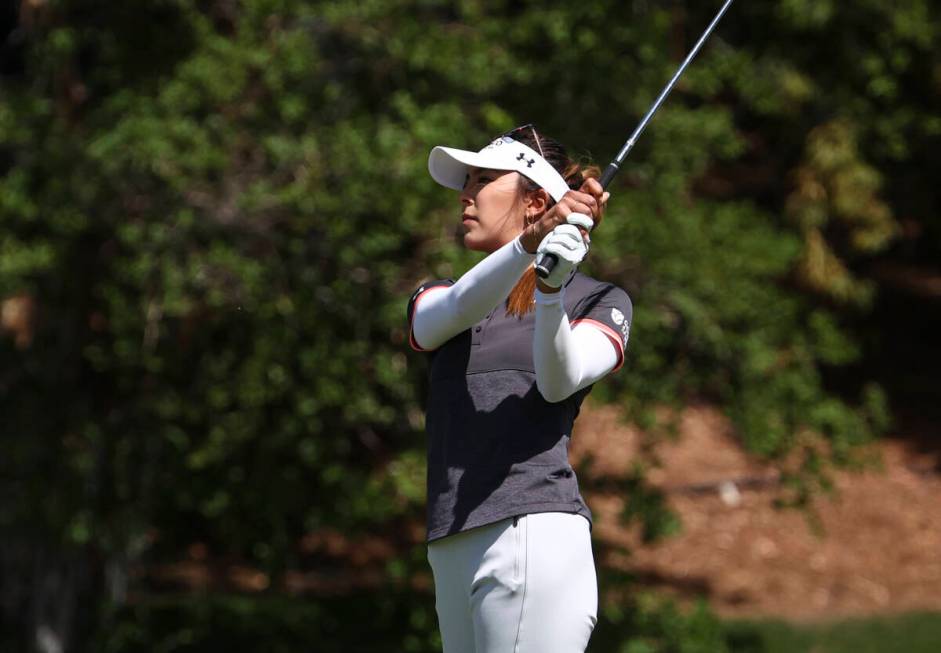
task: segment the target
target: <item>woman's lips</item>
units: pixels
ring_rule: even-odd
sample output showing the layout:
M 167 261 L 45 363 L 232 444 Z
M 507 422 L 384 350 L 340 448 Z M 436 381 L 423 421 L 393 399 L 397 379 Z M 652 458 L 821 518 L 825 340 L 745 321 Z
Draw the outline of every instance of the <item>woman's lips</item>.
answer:
M 474 217 L 467 214 L 463 214 L 462 217 L 462 223 L 466 223 L 472 221 L 476 221 L 478 220 Z

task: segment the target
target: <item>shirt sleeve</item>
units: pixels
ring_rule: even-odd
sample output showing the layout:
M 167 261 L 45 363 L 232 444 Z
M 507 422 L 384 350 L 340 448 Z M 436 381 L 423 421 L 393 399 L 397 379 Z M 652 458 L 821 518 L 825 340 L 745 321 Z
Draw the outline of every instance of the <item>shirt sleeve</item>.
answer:
M 624 290 L 611 284 L 604 284 L 580 301 L 573 311 L 572 330 L 590 327 L 598 330 L 608 338 L 617 353 L 618 362 L 612 371 L 617 371 L 622 367 L 629 337 L 632 318 L 632 302 Z

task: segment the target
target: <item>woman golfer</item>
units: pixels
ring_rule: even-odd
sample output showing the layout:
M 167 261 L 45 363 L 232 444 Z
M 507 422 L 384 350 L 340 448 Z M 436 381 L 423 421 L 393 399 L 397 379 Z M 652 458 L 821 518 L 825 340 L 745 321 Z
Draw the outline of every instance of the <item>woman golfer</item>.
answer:
M 633 310 L 624 290 L 574 271 L 589 249 L 588 231 L 600 221 L 607 196 L 596 179 L 569 158 L 560 144 L 527 125 L 500 137 L 478 152 L 435 146 L 429 157 L 430 174 L 441 185 L 460 191 L 464 245 L 488 255 L 458 280 L 428 281 L 415 292 L 408 305 L 411 345 L 431 354 L 426 423 L 428 439 L 428 558 L 434 574 L 437 612 L 445 653 L 583 653 L 596 622 L 598 593 L 590 536 L 592 516 L 579 491 L 576 475 L 567 458 L 574 419 L 592 384 L 622 365 Z M 533 267 L 537 255 L 553 254 L 559 261 L 547 279 L 537 279 Z

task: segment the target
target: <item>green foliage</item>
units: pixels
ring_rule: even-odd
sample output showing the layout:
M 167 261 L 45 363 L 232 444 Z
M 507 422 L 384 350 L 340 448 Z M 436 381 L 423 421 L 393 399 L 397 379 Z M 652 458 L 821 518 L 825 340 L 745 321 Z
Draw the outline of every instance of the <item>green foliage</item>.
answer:
M 642 527 L 642 539 L 649 543 L 682 532 L 681 523 L 668 507 L 666 497 L 664 493 L 646 483 L 643 468 L 635 465 L 635 469 L 624 481 L 621 487 L 625 501 L 621 517 L 623 523 L 638 522 Z
M 610 603 L 604 607 L 590 645 L 590 650 L 605 651 L 620 653 L 725 653 L 734 649 L 729 648 L 721 623 L 709 610 L 705 603 L 700 602 L 688 610 L 681 610 L 671 601 L 642 593 L 636 600 L 628 604 Z
M 94 650 L 104 653 L 121 653 L 138 650 L 211 653 L 217 651 L 292 653 L 313 648 L 326 653 L 376 650 L 377 646 L 391 650 L 416 653 L 441 651 L 433 599 L 413 593 L 390 593 L 382 594 L 358 595 L 321 601 L 307 601 L 293 597 L 167 596 L 155 601 L 113 610 L 108 616 L 107 625 L 97 635 Z
M 93 649 L 105 653 L 122 653 L 139 650 L 212 653 L 222 651 L 293 653 L 314 647 L 317 651 L 353 653 L 384 650 L 424 653 L 440 652 L 441 645 L 432 596 L 415 592 L 390 591 L 381 593 L 357 594 L 320 601 L 283 597 L 243 596 L 170 596 L 109 611 L 105 626 L 97 634 Z M 616 653 L 723 653 L 729 650 L 723 625 L 701 604 L 686 612 L 669 602 L 646 596 L 635 602 L 610 605 L 600 615 L 588 650 Z

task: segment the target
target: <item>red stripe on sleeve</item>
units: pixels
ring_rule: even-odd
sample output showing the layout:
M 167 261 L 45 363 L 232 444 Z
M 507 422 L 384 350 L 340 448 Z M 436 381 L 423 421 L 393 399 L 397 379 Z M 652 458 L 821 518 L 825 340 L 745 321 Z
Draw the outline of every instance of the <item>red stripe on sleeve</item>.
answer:
M 412 325 L 414 316 L 418 308 L 420 300 L 426 296 L 431 292 L 435 290 L 443 290 L 449 288 L 450 286 L 437 285 L 428 287 L 428 288 L 415 297 L 412 307 L 412 313 L 409 320 L 409 341 L 410 345 L 415 351 L 422 352 L 431 351 L 420 347 L 414 337 Z
M 617 371 L 623 366 L 624 360 L 624 345 L 620 334 L 609 326 L 599 321 L 588 318 L 573 321 L 571 324 L 572 329 L 581 324 L 585 324 L 598 329 L 611 341 L 615 348 L 618 356 L 618 361 L 612 371 L 612 373 Z

